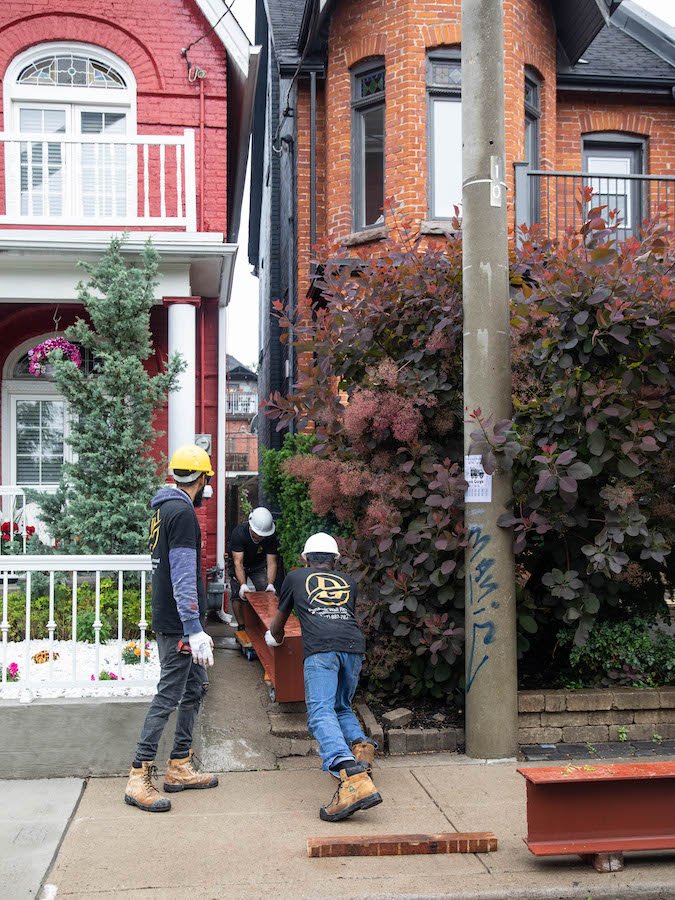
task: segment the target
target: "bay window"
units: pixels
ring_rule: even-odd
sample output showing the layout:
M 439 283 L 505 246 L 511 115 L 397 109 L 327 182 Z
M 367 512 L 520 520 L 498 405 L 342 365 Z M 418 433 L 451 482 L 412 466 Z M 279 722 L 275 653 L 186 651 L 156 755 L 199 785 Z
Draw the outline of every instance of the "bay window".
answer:
M 429 214 L 432 219 L 452 219 L 455 214 L 454 206 L 461 207 L 462 195 L 461 59 L 459 50 L 438 50 L 427 54 L 427 119 L 428 141 L 428 194 Z
M 380 225 L 384 222 L 385 132 L 385 68 L 382 61 L 375 61 L 354 71 L 352 78 L 352 111 L 353 115 L 352 138 L 352 201 L 353 229 L 357 231 Z

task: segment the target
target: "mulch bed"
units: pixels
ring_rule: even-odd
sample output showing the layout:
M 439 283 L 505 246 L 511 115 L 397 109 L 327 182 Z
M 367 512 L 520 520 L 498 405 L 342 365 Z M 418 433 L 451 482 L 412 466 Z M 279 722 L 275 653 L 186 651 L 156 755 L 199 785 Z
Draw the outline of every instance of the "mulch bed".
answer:
M 382 715 L 388 711 L 402 707 L 410 709 L 413 714 L 412 720 L 405 728 L 433 728 L 438 729 L 456 727 L 464 728 L 464 710 L 440 700 L 436 701 L 411 699 L 398 702 L 390 700 L 385 703 L 369 693 L 365 698 L 368 705 L 379 723 L 383 724 Z

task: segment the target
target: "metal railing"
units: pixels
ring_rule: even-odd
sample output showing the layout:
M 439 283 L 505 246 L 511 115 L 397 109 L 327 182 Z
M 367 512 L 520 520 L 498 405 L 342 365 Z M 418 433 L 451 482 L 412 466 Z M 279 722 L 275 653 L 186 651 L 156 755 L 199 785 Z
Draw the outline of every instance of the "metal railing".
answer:
M 161 135 L 117 136 L 109 134 L 78 136 L 0 132 L 4 174 L 4 208 L 0 210 L 0 224 L 19 224 L 84 226 L 172 226 L 189 231 L 196 231 L 195 139 L 193 130 L 187 128 L 181 135 Z
M 571 227 L 579 229 L 593 207 L 605 206 L 604 217 L 611 211 L 618 211 L 619 239 L 630 237 L 637 233 L 643 220 L 662 214 L 675 215 L 675 176 L 663 175 L 646 175 L 530 170 L 526 163 L 515 163 L 515 226 L 539 224 L 549 238 L 561 237 Z M 590 202 L 582 201 L 584 188 L 592 188 L 593 194 Z
M 257 394 L 250 392 L 230 392 L 227 396 L 227 415 L 240 415 L 253 416 L 258 410 L 258 398 Z
M 226 471 L 231 472 L 256 472 L 258 468 L 258 434 L 246 432 L 236 432 L 226 435 L 225 455 Z
M 30 699 L 41 694 L 41 688 L 80 689 L 100 680 L 103 650 L 108 660 L 114 656 L 115 678 L 111 682 L 113 692 L 141 687 L 152 689 L 157 677 L 146 677 L 146 640 L 148 603 L 147 576 L 152 567 L 150 557 L 144 555 L 88 556 L 43 555 L 0 555 L 0 583 L 2 594 L 2 618 L 0 622 L 2 665 L 0 684 L 0 697 L 20 693 L 21 699 Z M 140 613 L 137 623 L 141 658 L 136 666 L 123 668 L 125 603 L 131 603 L 128 592 L 132 586 L 138 593 Z M 103 622 L 101 605 L 102 578 L 105 574 L 117 579 L 115 621 Z M 78 622 L 87 608 L 87 622 L 93 633 L 93 643 L 78 640 Z M 47 605 L 48 619 L 41 634 L 33 636 L 33 614 Z M 93 621 L 90 606 L 83 607 L 79 602 L 87 585 L 90 602 L 93 589 Z M 33 660 L 36 644 L 46 645 L 39 649 L 47 654 L 46 661 L 40 664 Z M 68 675 L 64 671 L 64 663 L 59 664 L 59 673 L 55 672 L 55 663 L 62 654 L 68 656 Z M 101 633 L 104 626 L 117 635 L 102 642 Z M 10 628 L 23 634 L 19 641 L 9 641 Z M 12 663 L 19 668 L 19 680 L 13 685 Z M 10 618 L 10 607 L 21 610 L 21 615 Z M 58 634 L 57 614 L 63 624 L 64 634 Z M 81 660 L 85 654 L 90 659 L 87 666 Z M 43 587 L 34 586 L 40 578 Z

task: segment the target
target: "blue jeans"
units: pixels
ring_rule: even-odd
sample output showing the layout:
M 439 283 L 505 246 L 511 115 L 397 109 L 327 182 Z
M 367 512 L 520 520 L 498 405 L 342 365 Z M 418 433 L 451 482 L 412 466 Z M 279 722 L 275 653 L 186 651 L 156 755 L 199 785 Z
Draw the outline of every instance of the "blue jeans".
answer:
M 362 657 L 359 653 L 337 652 L 321 652 L 310 655 L 304 662 L 304 680 L 309 732 L 318 742 L 324 770 L 329 771 L 336 762 L 346 759 L 355 760 L 351 747 L 354 742 L 368 741 L 351 707 L 362 665 Z

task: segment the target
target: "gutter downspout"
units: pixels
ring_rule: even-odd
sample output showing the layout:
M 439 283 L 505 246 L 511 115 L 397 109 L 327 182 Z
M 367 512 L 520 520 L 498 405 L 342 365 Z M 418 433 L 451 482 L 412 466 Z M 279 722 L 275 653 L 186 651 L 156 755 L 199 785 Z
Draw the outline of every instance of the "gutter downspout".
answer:
M 227 327 L 227 305 L 230 297 L 236 258 L 235 254 L 228 273 L 221 283 L 221 291 L 218 303 L 217 382 L 216 476 L 216 565 L 225 570 L 225 520 L 227 479 L 226 474 L 226 430 L 227 408 L 227 364 L 226 349 Z
M 316 240 L 316 104 L 317 100 L 316 91 L 316 72 L 312 70 L 310 73 L 310 254 L 313 253 Z
M 198 225 L 198 229 L 201 233 L 204 229 L 204 195 L 205 173 L 205 113 L 204 78 L 199 78 L 199 124 L 200 146 L 200 182 L 199 186 L 200 190 L 200 195 Z
M 290 186 L 290 199 L 291 211 L 289 217 L 290 235 L 290 250 L 288 256 L 288 315 L 290 323 L 288 338 L 288 364 L 289 370 L 288 377 L 289 393 L 293 393 L 295 381 L 295 369 L 294 326 L 293 322 L 296 311 L 296 256 L 297 236 L 296 191 L 294 142 L 293 136 L 287 135 L 281 138 L 281 142 L 285 145 L 289 158 Z M 296 433 L 295 423 L 292 419 L 289 425 L 289 433 L 292 435 Z

